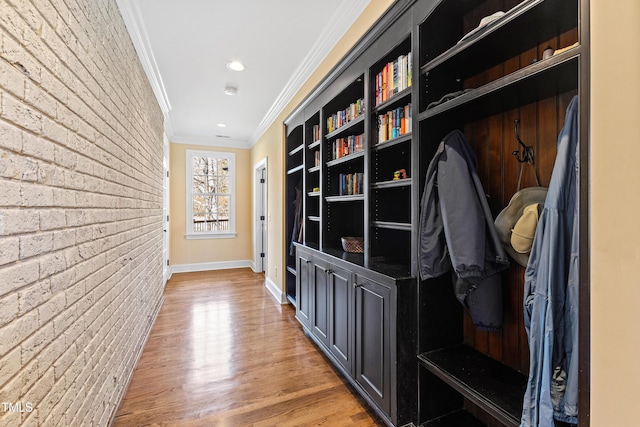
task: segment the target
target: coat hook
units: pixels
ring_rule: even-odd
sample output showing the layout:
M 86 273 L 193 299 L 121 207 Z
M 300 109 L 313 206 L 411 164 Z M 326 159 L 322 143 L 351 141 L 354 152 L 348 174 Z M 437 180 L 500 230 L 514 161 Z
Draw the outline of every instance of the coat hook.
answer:
M 532 146 L 528 146 L 522 141 L 520 136 L 519 119 L 515 119 L 514 122 L 514 132 L 519 146 L 518 150 L 513 151 L 512 153 L 520 164 L 526 162 L 530 164 L 534 164 L 534 150 Z

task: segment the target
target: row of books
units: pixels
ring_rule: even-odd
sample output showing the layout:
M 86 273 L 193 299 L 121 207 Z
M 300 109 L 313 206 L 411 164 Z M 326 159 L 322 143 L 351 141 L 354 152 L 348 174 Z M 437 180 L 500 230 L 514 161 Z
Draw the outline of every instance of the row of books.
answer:
M 314 142 L 320 140 L 321 136 L 320 127 L 319 123 L 318 125 L 313 125 L 312 130 L 312 141 Z
M 364 173 L 355 173 L 351 174 L 339 174 L 339 195 L 350 195 L 363 194 Z
M 327 133 L 330 133 L 339 128 L 345 125 L 350 121 L 358 117 L 364 113 L 364 98 L 360 98 L 355 102 L 350 105 L 347 109 L 337 112 L 331 116 L 327 118 Z
M 364 147 L 364 133 L 359 135 L 352 135 L 342 138 L 338 138 L 332 143 L 332 147 L 333 159 L 337 159 L 356 152 L 362 151 Z
M 412 107 L 410 103 L 408 105 L 391 110 L 384 114 L 378 116 L 377 120 L 378 128 L 378 143 L 384 142 L 389 140 L 411 132 L 412 130 Z
M 320 151 L 318 150 L 317 149 L 314 153 L 314 166 L 319 166 L 320 164 Z
M 375 82 L 375 104 L 378 105 L 384 102 L 390 98 L 395 94 L 411 86 L 412 84 L 412 53 L 410 52 L 406 55 L 401 55 L 395 60 L 386 64 L 382 71 L 376 75 Z

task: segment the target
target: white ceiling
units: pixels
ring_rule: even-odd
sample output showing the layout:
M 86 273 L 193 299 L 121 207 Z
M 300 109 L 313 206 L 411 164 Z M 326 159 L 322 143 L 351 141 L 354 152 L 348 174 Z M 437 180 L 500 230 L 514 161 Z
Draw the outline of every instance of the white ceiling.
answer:
M 245 147 L 250 147 L 272 123 L 293 96 L 371 0 L 118 0 L 118 4 L 137 51 L 168 122 L 166 127 L 172 142 Z M 226 69 L 226 63 L 239 59 L 247 68 L 237 73 Z M 224 95 L 224 88 L 229 85 L 237 87 L 237 96 Z M 217 127 L 218 123 L 227 124 L 224 128 Z

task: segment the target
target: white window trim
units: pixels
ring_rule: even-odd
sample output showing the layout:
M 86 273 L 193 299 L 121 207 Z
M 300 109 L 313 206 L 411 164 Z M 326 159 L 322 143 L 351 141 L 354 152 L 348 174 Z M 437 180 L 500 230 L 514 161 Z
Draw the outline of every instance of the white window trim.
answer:
M 235 219 L 236 214 L 235 203 L 235 184 L 236 178 L 235 157 L 235 153 L 231 152 L 201 151 L 202 150 L 186 150 L 186 193 L 187 197 L 186 206 L 186 231 L 185 238 L 189 240 L 232 238 L 236 238 Z M 229 227 L 229 231 L 215 231 L 199 232 L 193 231 L 193 157 L 207 157 L 228 158 L 230 171 L 229 178 L 230 204 Z

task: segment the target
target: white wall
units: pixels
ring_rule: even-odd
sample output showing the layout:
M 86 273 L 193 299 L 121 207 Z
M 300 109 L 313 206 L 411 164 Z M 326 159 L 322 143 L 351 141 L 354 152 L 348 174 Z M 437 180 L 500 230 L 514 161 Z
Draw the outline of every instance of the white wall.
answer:
M 0 405 L 0 425 L 107 425 L 118 404 L 162 297 L 162 115 L 147 81 L 114 1 L 4 1 L 0 2 L 0 401 L 11 405 Z

